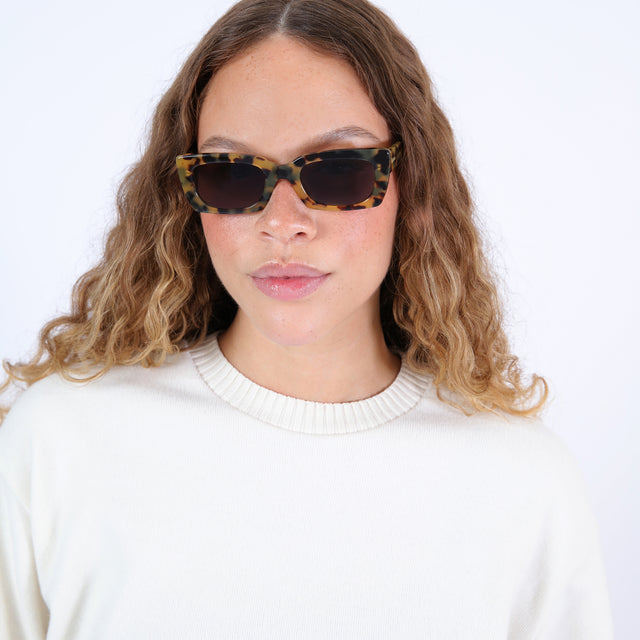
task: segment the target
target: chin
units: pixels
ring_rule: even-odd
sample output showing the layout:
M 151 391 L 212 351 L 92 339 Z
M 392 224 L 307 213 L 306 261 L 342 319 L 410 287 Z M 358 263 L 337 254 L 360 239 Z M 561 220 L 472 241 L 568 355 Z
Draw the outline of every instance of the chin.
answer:
M 285 347 L 300 347 L 317 343 L 332 334 L 331 327 L 325 326 L 318 317 L 317 313 L 313 314 L 307 309 L 305 312 L 292 314 L 288 313 L 278 314 L 256 318 L 252 323 L 255 331 L 272 343 Z
M 299 327 L 295 329 L 291 329 L 287 327 L 259 327 L 258 330 L 266 339 L 273 343 L 283 347 L 300 347 L 316 343 L 319 339 L 319 334 L 311 329 L 303 330 Z

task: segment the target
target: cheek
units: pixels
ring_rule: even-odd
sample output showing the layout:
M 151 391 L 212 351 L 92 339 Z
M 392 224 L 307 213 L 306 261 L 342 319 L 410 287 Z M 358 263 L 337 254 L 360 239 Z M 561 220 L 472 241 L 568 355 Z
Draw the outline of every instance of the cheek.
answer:
M 387 271 L 393 250 L 398 203 L 395 188 L 390 188 L 382 204 L 378 207 L 361 212 L 357 221 L 349 228 L 344 231 L 349 238 L 349 250 L 353 252 L 352 256 L 360 256 L 363 269 L 368 265 L 376 265 L 376 272 L 382 271 L 383 275 Z
M 243 244 L 243 240 L 246 235 L 245 224 L 235 216 L 229 216 L 209 214 L 200 214 L 203 230 L 210 255 L 215 264 L 218 258 L 227 258 L 235 255 Z

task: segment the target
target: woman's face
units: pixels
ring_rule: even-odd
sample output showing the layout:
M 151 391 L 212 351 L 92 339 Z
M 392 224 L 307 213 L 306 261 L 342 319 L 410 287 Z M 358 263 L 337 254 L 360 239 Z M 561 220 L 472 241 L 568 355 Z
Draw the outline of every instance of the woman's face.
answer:
M 390 264 L 398 199 L 393 173 L 384 200 L 378 207 L 362 210 L 332 212 L 310 209 L 303 204 L 288 181 L 279 181 L 264 211 L 240 214 L 200 214 L 208 247 L 218 277 L 240 308 L 233 324 L 283 345 L 300 345 L 330 341 L 350 340 L 379 326 L 379 288 Z M 198 152 L 237 152 L 263 156 L 280 164 L 304 154 L 340 148 L 388 147 L 391 142 L 388 127 L 350 66 L 339 59 L 316 52 L 285 36 L 272 36 L 225 66 L 211 79 L 202 107 L 198 128 Z

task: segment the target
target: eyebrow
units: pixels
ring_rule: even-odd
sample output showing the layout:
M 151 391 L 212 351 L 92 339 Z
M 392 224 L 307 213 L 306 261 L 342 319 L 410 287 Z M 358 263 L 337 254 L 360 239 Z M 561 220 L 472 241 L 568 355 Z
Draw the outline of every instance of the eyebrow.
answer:
M 300 156 L 311 152 L 320 150 L 341 141 L 356 138 L 365 138 L 370 140 L 377 145 L 382 144 L 382 141 L 373 133 L 359 126 L 353 125 L 349 125 L 332 130 L 320 135 L 303 145 Z M 226 151 L 239 152 L 249 154 L 253 153 L 252 149 L 242 142 L 222 136 L 212 135 L 206 139 L 200 147 L 202 150 L 211 148 L 220 149 Z
M 324 133 L 313 140 L 306 146 L 313 147 L 321 147 L 352 138 L 367 138 L 377 144 L 383 143 L 378 137 L 368 130 L 358 126 L 353 125 L 349 125 Z

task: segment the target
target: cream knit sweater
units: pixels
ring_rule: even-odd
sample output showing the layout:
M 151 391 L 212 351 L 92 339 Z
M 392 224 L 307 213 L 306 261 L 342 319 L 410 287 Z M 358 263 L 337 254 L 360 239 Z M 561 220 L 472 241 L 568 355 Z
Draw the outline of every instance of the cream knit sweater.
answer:
M 596 529 L 578 470 L 563 444 L 539 423 L 482 415 L 468 417 L 438 400 L 428 379 L 402 368 L 394 384 L 372 399 L 346 404 L 311 403 L 282 396 L 251 383 L 226 362 L 213 337 L 204 346 L 172 358 L 160 368 L 121 367 L 90 384 L 68 383 L 54 376 L 37 383 L 20 397 L 0 431 L 0 636 L 3 640 L 226 639 L 467 639 L 606 640 L 612 637 L 609 606 Z

